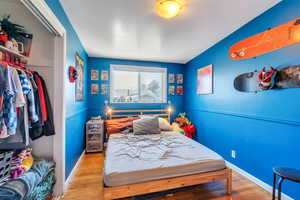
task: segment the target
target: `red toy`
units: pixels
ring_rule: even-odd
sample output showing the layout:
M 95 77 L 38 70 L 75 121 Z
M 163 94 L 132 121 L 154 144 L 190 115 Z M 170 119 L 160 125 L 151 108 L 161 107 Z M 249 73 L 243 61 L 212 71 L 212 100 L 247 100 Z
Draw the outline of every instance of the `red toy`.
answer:
M 69 79 L 71 83 L 73 83 L 77 80 L 78 76 L 78 74 L 77 70 L 74 66 L 70 66 L 69 69 Z
M 193 138 L 193 137 L 196 132 L 196 127 L 193 125 L 192 125 L 191 121 L 187 118 L 186 113 L 181 113 L 178 115 L 180 116 L 175 119 L 175 120 L 178 124 L 179 122 L 180 127 L 184 130 L 185 134 L 188 138 Z
M 275 78 L 277 74 L 277 70 L 275 68 L 274 70 L 272 66 L 268 66 L 270 67 L 265 67 L 259 72 L 258 76 L 259 82 L 259 86 L 262 90 L 266 90 L 271 89 L 275 86 Z

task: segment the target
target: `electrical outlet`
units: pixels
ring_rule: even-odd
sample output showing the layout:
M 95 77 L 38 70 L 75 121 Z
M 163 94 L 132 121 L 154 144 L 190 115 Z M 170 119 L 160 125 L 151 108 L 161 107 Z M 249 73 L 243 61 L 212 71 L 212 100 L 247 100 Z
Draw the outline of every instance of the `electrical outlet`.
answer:
M 231 156 L 234 160 L 236 157 L 236 151 L 235 150 L 231 150 Z

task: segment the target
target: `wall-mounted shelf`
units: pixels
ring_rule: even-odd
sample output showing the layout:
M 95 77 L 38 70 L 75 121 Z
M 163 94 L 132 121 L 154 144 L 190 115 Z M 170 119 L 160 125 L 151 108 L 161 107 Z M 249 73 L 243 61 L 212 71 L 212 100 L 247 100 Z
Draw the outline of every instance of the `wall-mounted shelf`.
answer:
M 0 45 L 0 50 L 2 50 L 7 52 L 17 57 L 25 59 L 28 59 L 28 57 L 23 55 L 19 53 L 17 53 L 12 50 Z

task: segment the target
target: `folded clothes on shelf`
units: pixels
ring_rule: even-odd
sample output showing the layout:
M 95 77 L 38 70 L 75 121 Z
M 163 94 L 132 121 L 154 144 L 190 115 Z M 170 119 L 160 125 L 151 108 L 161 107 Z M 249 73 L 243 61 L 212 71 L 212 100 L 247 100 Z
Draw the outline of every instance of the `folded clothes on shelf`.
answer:
M 38 194 L 33 194 L 36 192 L 43 191 L 44 194 L 43 188 L 48 188 L 49 195 L 52 191 L 52 187 L 55 181 L 54 177 L 54 173 L 55 163 L 52 161 L 48 161 L 44 159 L 36 159 L 32 167 L 29 171 L 25 173 L 21 176 L 1 186 L 0 187 L 0 200 L 17 200 L 30 199 L 35 196 L 41 196 Z M 38 199 L 34 197 L 34 200 L 42 200 L 42 198 Z M 48 182 L 48 186 L 46 183 L 46 186 L 44 182 Z M 48 178 L 50 174 L 52 177 Z M 44 185 L 41 187 L 42 183 Z

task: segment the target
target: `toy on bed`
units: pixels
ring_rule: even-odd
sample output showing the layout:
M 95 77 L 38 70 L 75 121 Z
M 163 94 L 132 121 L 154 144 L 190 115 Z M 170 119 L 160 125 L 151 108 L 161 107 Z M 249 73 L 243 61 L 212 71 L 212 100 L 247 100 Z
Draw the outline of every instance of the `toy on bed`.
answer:
M 179 118 L 178 116 L 175 120 L 176 123 L 173 125 L 177 130 L 184 130 L 182 131 L 184 132 L 180 131 L 181 132 L 185 134 L 184 135 L 190 138 L 194 138 L 192 137 L 194 136 L 196 132 L 196 128 L 187 117 L 186 113 L 179 113 Z M 178 125 L 176 125 L 177 122 Z M 178 127 L 179 125 L 179 129 Z

